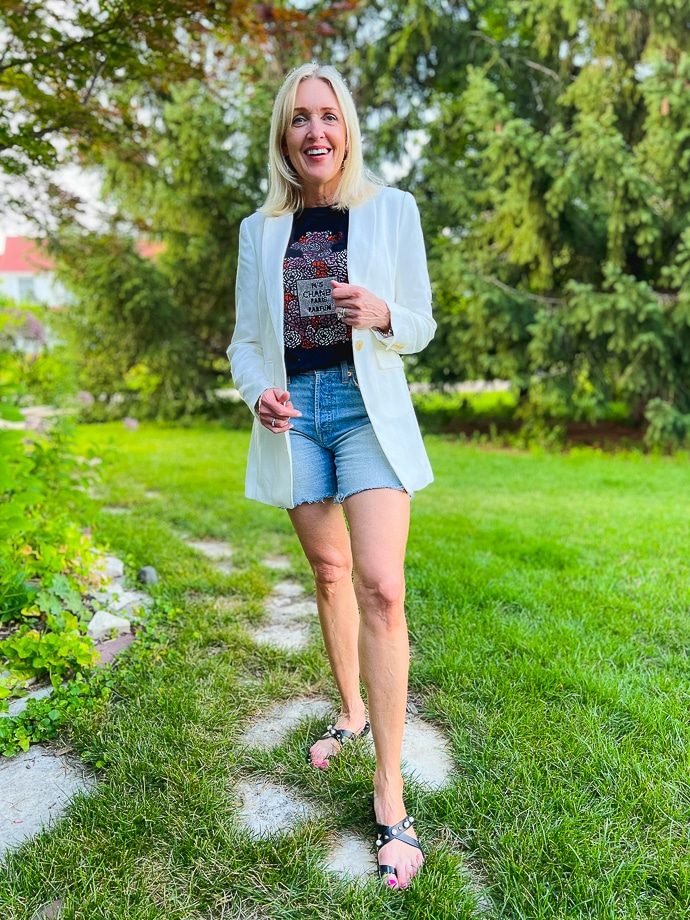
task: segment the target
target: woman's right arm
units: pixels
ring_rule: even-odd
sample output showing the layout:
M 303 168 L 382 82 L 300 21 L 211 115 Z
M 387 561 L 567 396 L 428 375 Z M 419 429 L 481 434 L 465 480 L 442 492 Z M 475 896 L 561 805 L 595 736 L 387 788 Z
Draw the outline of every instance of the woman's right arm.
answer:
M 238 266 L 237 270 L 235 303 L 236 311 L 236 322 L 231 344 L 227 352 L 230 361 L 233 381 L 243 399 L 255 415 L 259 398 L 266 389 L 273 386 L 273 382 L 266 378 L 264 366 L 264 353 L 261 333 L 259 297 L 261 262 L 251 234 L 248 220 L 243 220 L 240 229 Z
M 227 353 L 230 360 L 233 381 L 240 394 L 262 426 L 275 434 L 280 434 L 292 428 L 291 419 L 300 415 L 293 407 L 289 400 L 289 393 L 276 388 L 273 381 L 266 377 L 261 326 L 259 295 L 261 284 L 259 255 L 254 244 L 248 221 L 244 220 L 240 228 L 239 253 L 236 286 L 236 323 L 232 341 Z

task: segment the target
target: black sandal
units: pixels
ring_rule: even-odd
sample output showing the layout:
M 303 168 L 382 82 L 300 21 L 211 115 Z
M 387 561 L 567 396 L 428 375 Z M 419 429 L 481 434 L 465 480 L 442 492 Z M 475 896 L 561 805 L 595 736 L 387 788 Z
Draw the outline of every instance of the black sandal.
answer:
M 415 819 L 411 816 L 407 815 L 401 821 L 394 825 L 390 826 L 376 823 L 378 834 L 376 842 L 377 852 L 385 845 L 393 840 L 398 840 L 416 848 L 423 852 L 420 842 L 415 838 L 408 836 L 404 831 L 413 826 Z M 381 879 L 387 876 L 394 876 L 397 880 L 397 870 L 392 866 L 384 864 L 378 864 L 378 874 Z
M 346 729 L 342 729 L 336 728 L 332 725 L 328 725 L 326 732 L 317 740 L 328 740 L 332 739 L 338 742 L 341 747 L 350 742 L 364 737 L 370 732 L 370 724 L 367 720 L 362 730 L 358 733 L 352 732 Z M 306 756 L 307 763 L 313 763 L 309 749 Z M 329 756 L 334 756 L 341 750 L 339 749 Z M 327 762 L 330 757 L 326 757 Z

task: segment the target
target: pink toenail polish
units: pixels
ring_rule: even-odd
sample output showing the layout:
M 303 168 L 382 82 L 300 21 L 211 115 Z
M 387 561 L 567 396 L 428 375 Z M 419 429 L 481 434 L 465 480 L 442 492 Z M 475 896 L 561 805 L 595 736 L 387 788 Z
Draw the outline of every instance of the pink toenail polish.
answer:
M 388 884 L 392 887 L 396 886 L 396 881 L 393 879 L 389 879 Z

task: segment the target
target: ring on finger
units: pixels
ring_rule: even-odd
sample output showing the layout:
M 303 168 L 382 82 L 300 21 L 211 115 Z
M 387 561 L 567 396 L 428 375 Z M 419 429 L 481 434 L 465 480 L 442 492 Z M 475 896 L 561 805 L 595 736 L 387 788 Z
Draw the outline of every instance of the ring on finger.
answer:
M 274 416 L 271 420 L 271 427 L 275 427 L 276 423 L 276 419 Z
M 344 320 L 345 314 L 345 309 L 346 308 L 342 307 L 337 312 L 338 319 L 342 322 Z

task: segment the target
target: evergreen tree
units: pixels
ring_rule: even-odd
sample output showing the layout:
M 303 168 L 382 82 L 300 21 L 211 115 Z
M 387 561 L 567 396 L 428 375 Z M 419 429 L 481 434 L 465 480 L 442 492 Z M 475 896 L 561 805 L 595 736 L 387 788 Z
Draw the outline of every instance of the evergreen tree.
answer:
M 422 359 L 434 380 L 505 376 L 520 386 L 524 413 L 543 418 L 597 417 L 610 399 L 624 399 L 633 417 L 650 419 L 650 436 L 661 441 L 681 437 L 690 429 L 690 34 L 686 2 L 669 0 L 642 5 L 631 0 L 602 0 L 602 4 L 546 0 L 459 5 L 436 0 L 426 5 L 419 29 L 404 20 L 422 7 L 417 2 L 396 3 L 380 53 L 397 66 L 383 110 L 397 129 L 424 131 L 423 154 L 405 182 L 419 198 L 430 243 L 440 334 Z M 359 66 L 384 64 L 373 52 Z

